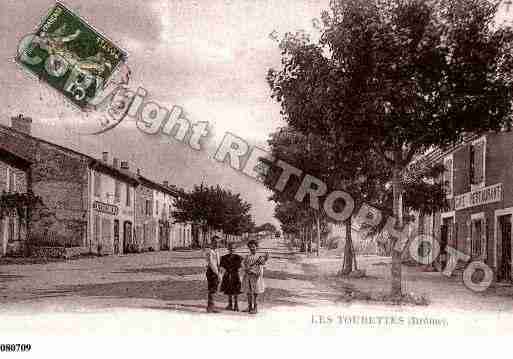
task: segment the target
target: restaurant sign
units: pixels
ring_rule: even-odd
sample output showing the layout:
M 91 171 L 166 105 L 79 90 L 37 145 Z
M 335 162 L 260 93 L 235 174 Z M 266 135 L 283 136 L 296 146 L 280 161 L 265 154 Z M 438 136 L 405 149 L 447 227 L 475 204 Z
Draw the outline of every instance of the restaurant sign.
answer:
M 97 201 L 96 200 L 93 204 L 93 209 L 99 212 L 108 214 L 116 216 L 118 214 L 119 210 L 117 206 Z
M 502 200 L 502 191 L 503 193 L 502 182 L 494 185 L 486 187 L 473 191 L 465 193 L 461 195 L 455 196 L 455 210 L 459 210 L 486 204 L 497 202 Z

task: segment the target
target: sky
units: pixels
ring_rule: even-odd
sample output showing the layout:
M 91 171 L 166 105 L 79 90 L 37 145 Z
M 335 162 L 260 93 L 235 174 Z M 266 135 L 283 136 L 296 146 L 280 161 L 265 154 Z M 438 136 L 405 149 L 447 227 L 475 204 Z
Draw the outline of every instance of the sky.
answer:
M 2 93 L 0 100 L 0 124 L 9 125 L 11 116 L 22 113 L 33 118 L 32 134 L 99 158 L 102 151 L 108 151 L 110 156 L 129 161 L 131 169 L 141 168 L 144 175 L 159 182 L 165 180 L 184 188 L 203 182 L 210 184 L 221 184 L 236 192 L 253 205 L 252 213 L 257 224 L 268 222 L 277 223 L 273 216 L 273 204 L 267 200 L 270 194 L 263 186 L 229 167 L 214 160 L 213 155 L 225 132 L 229 131 L 253 144 L 265 147 L 268 135 L 282 125 L 279 105 L 270 98 L 270 91 L 265 79 L 268 69 L 280 67 L 280 52 L 276 42 L 268 35 L 274 31 L 280 35 L 302 29 L 313 31 L 312 22 L 328 4 L 329 0 L 216 0 L 128 1 L 70 0 L 63 3 L 84 18 L 92 25 L 128 52 L 128 63 L 132 72 L 130 88 L 144 87 L 152 99 L 166 107 L 181 106 L 190 122 L 207 121 L 215 134 L 204 151 L 195 151 L 175 140 L 161 135 L 148 135 L 140 132 L 133 121 L 125 121 L 117 128 L 104 134 L 94 136 L 85 134 L 96 122 L 94 115 L 85 115 L 65 101 L 60 94 L 27 75 L 12 59 L 15 55 L 18 42 L 23 36 L 33 31 L 54 2 L 43 0 L 28 1 L 12 0 L 0 0 L 0 59 L 1 63 L 0 86 Z
M 67 103 L 59 93 L 45 86 L 26 74 L 12 60 L 15 55 L 18 42 L 23 36 L 33 31 L 55 2 L 45 0 L 0 0 L 0 59 L 1 63 L 0 84 L 0 124 L 9 125 L 11 116 L 22 113 L 33 118 L 33 135 L 43 138 L 99 158 L 104 150 L 112 156 L 129 161 L 131 169 L 141 168 L 145 176 L 160 182 L 165 180 L 187 189 L 202 182 L 213 185 L 220 184 L 236 192 L 253 205 L 252 213 L 257 223 L 271 222 L 278 224 L 272 216 L 274 205 L 266 199 L 271 195 L 263 186 L 229 167 L 214 160 L 213 155 L 227 130 L 251 143 L 265 148 L 268 135 L 283 124 L 278 103 L 270 98 L 270 91 L 265 79 L 268 69 L 280 67 L 280 52 L 276 42 L 269 36 L 273 31 L 279 36 L 302 29 L 313 33 L 312 19 L 319 17 L 322 10 L 328 8 L 329 0 L 164 0 L 134 1 L 66 0 L 65 5 L 84 18 L 92 25 L 129 53 L 128 62 L 132 72 L 130 88 L 145 87 L 153 100 L 166 107 L 181 106 L 190 122 L 208 121 L 214 135 L 204 151 L 196 151 L 175 140 L 162 135 L 147 135 L 139 131 L 133 121 L 125 121 L 115 129 L 101 135 L 86 135 L 97 123 L 95 115 L 86 115 Z M 497 22 L 511 20 L 512 7 L 501 11 Z

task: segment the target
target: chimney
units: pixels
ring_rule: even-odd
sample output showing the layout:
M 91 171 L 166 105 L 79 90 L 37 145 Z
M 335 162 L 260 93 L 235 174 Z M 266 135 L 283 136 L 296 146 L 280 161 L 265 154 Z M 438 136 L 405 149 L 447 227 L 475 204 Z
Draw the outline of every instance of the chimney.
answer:
M 140 177 L 141 173 L 141 169 L 139 168 L 137 168 L 137 175 L 139 175 Z
M 121 161 L 120 164 L 121 169 L 128 170 L 129 170 L 129 165 L 127 161 Z
M 102 161 L 106 163 L 108 163 L 108 152 L 102 152 Z
M 164 182 L 163 180 L 163 184 L 165 187 L 169 187 L 169 183 L 166 179 Z
M 119 159 L 115 157 L 113 159 L 113 167 L 117 169 L 119 169 Z
M 17 131 L 30 135 L 31 133 L 31 126 L 32 120 L 30 117 L 26 117 L 21 114 L 17 116 L 11 117 L 11 128 Z

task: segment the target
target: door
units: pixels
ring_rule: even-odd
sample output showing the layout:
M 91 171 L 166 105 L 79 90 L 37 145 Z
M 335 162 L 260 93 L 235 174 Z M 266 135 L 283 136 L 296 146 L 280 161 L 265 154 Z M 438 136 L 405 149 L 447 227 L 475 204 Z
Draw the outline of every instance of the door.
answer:
M 441 230 L 440 243 L 440 262 L 442 266 L 443 270 L 447 264 L 448 259 L 447 252 L 447 245 L 454 245 L 452 240 L 453 226 L 453 217 L 449 218 L 443 218 L 442 223 Z
M 164 228 L 164 227 L 162 223 L 159 223 L 159 229 L 158 233 L 159 239 L 159 248 L 160 250 L 164 250 L 165 248 Z
M 127 221 L 124 222 L 123 233 L 123 249 L 124 253 L 130 252 L 129 251 L 129 247 L 132 241 L 132 226 L 131 222 Z
M 501 241 L 501 266 L 498 272 L 498 281 L 511 281 L 511 222 L 511 215 L 506 215 L 499 217 L 499 226 Z
M 117 220 L 114 220 L 114 254 L 119 254 L 120 251 L 118 250 L 120 249 L 119 244 L 119 220 L 115 219 Z
M 109 253 L 112 247 L 110 247 L 113 242 L 112 243 L 111 222 L 110 220 L 106 218 L 102 218 L 101 223 L 102 224 L 101 229 L 102 237 L 100 245 L 100 250 L 98 251 L 102 254 L 106 254 Z

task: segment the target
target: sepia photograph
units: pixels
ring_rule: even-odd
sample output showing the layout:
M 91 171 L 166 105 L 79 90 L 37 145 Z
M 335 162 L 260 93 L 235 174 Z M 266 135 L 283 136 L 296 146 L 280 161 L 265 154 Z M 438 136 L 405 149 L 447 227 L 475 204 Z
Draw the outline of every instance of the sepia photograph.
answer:
M 35 356 L 79 354 L 137 356 L 154 354 L 218 356 L 271 353 L 292 356 L 307 355 L 285 339 L 266 345 L 258 337 L 313 337 L 385 351 L 377 338 L 423 338 L 422 347 L 409 343 L 416 352 L 431 349 L 424 338 L 497 337 L 513 335 L 513 1 L 499 0 L 69 0 L 0 0 L 0 288 L 0 356 L 24 352 Z M 317 356 L 331 355 L 313 339 L 302 343 Z

